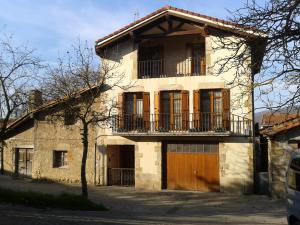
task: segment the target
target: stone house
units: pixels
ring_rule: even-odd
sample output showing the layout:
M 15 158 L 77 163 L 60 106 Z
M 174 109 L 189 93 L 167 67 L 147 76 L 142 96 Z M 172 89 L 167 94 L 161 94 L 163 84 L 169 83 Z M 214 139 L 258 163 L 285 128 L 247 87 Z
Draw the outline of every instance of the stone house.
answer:
M 81 127 L 80 121 L 76 120 L 72 114 L 68 113 L 63 104 L 70 99 L 64 98 L 42 104 L 42 93 L 34 89 L 30 95 L 29 106 L 29 112 L 23 116 L 9 124 L 3 155 L 3 163 L 5 174 L 12 174 L 16 176 L 23 176 L 38 179 L 45 179 L 60 182 L 80 182 L 80 173 L 82 153 L 82 143 L 80 131 Z M 88 183 L 96 183 L 96 169 L 95 161 L 97 156 L 95 143 L 96 133 L 95 127 L 91 127 L 89 134 L 89 148 L 86 171 Z M 90 89 L 80 91 L 76 94 L 76 98 L 80 98 L 81 94 L 87 94 Z M 53 118 L 53 115 L 64 115 L 64 116 Z
M 261 34 L 251 28 L 241 27 L 237 30 L 238 25 L 211 17 L 169 6 L 166 6 L 96 41 L 96 52 L 102 61 L 111 64 L 122 62 L 117 71 L 124 74 L 127 81 L 133 81 L 135 85 L 128 90 L 115 90 L 108 93 L 118 99 L 119 108 L 112 120 L 112 129 L 98 129 L 98 144 L 101 161 L 102 175 L 99 180 L 100 184 L 105 185 L 115 184 L 122 185 L 133 185 L 137 188 L 155 190 L 168 189 L 195 190 L 207 192 L 214 191 L 244 193 L 253 191 L 254 168 L 253 163 L 253 92 L 233 83 L 234 77 L 238 68 L 233 68 L 216 77 L 213 73 L 215 62 L 230 53 L 230 49 L 214 50 L 221 38 L 228 38 L 235 40 L 242 38 L 247 38 L 249 34 L 259 39 Z M 261 56 L 249 46 L 244 45 L 253 55 L 247 60 L 252 69 L 245 72 L 242 78 L 245 83 L 249 83 L 255 74 L 259 72 Z
M 298 113 L 298 116 L 293 115 L 288 119 L 279 123 L 268 126 L 260 131 L 261 135 L 263 135 L 267 140 L 268 162 L 269 184 L 269 191 L 271 196 L 281 198 L 285 197 L 285 186 L 286 172 L 289 160 L 291 155 L 296 149 L 300 148 L 300 117 Z
M 168 189 L 193 190 L 207 192 L 214 191 L 242 193 L 253 192 L 254 163 L 253 134 L 253 92 L 244 86 L 233 83 L 237 68 L 233 68 L 217 76 L 213 75 L 218 59 L 230 54 L 230 49 L 214 50 L 220 40 L 227 38 L 234 40 L 245 38 L 260 39 L 263 34 L 252 28 L 239 26 L 230 22 L 168 6 L 162 8 L 107 36 L 96 41 L 95 49 L 102 63 L 109 65 L 119 64 L 115 72 L 124 75 L 124 83 L 135 83 L 128 90 L 116 89 L 108 92 L 109 98 L 117 99 L 119 107 L 112 118 L 110 128 L 94 128 L 94 132 L 90 132 L 89 149 L 87 164 L 87 182 L 102 185 L 131 185 L 141 189 L 155 190 Z M 60 181 L 78 182 L 80 178 L 81 142 L 79 126 L 74 125 L 65 125 L 63 120 L 52 124 L 43 118 L 52 113 L 50 109 L 59 107 L 59 101 L 37 108 L 10 125 L 11 132 L 6 145 L 4 162 L 6 170 L 15 173 L 29 175 L 35 178 L 45 178 Z M 240 78 L 248 84 L 259 71 L 262 58 L 261 52 L 257 51 L 250 46 L 242 46 L 249 51 L 248 68 Z

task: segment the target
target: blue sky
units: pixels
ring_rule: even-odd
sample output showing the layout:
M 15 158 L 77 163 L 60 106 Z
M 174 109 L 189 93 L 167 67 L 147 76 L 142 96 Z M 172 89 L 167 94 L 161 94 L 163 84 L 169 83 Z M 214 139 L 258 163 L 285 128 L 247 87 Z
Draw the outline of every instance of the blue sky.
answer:
M 208 0 L 204 1 L 196 0 L 118 0 L 45 0 L 0 0 L 0 32 L 12 33 L 18 42 L 26 43 L 30 47 L 36 49 L 36 53 L 45 61 L 49 63 L 55 62 L 57 57 L 58 53 L 63 53 L 79 38 L 87 41 L 92 46 L 95 40 L 133 21 L 134 17 L 134 12 L 138 11 L 140 18 L 165 5 L 170 5 L 181 8 L 220 18 L 225 19 L 230 15 L 226 9 L 233 10 L 242 6 L 245 0 Z

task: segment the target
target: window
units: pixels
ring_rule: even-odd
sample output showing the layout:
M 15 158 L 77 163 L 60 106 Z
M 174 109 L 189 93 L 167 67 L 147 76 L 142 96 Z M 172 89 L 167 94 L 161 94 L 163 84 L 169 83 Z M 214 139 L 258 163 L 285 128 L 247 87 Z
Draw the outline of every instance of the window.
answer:
M 53 152 L 53 168 L 57 168 L 64 167 L 68 166 L 68 161 L 67 157 L 68 155 L 67 151 L 60 151 L 56 150 L 54 151 Z
M 206 130 L 222 128 L 222 114 L 223 110 L 222 105 L 222 94 L 220 89 L 215 89 L 217 90 L 201 90 L 201 98 L 200 103 L 202 103 L 200 107 L 201 117 L 202 117 L 203 125 L 204 126 Z
M 218 143 L 194 143 L 192 144 L 167 144 L 167 150 L 168 152 L 187 153 L 218 153 L 219 149 L 219 147 Z
M 159 77 L 163 75 L 164 73 L 164 62 L 163 58 L 164 52 L 163 46 L 150 46 L 146 47 L 141 47 L 139 48 L 138 57 L 139 62 L 138 63 L 138 75 L 140 78 L 153 77 Z
M 165 91 L 163 92 L 162 93 L 162 111 L 161 118 L 163 125 L 164 128 L 169 129 L 173 129 L 177 130 L 181 129 L 182 125 L 182 109 L 181 96 L 181 92 L 179 91 Z
M 124 107 L 122 118 L 123 127 L 124 127 L 128 130 L 139 130 L 143 131 L 149 127 L 149 120 L 150 114 L 149 108 L 150 106 L 149 93 L 143 92 L 134 92 L 132 93 L 124 93 L 124 105 L 123 103 L 119 104 Z
M 196 44 L 191 46 L 192 59 L 192 74 L 195 75 L 205 75 L 205 45 L 203 44 Z

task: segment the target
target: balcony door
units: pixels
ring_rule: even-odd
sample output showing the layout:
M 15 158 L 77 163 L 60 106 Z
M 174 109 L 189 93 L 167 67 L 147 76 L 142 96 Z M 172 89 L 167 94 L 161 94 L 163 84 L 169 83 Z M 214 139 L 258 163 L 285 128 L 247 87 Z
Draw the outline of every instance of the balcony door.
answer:
M 194 125 L 196 129 L 200 129 L 202 131 L 225 131 L 229 130 L 229 118 L 230 100 L 229 89 L 214 89 L 208 90 L 204 90 L 198 90 L 194 92 Z
M 146 131 L 149 127 L 150 123 L 149 119 L 150 115 L 150 102 L 149 93 L 145 92 L 133 92 L 131 93 L 124 93 L 120 94 L 119 99 L 119 103 L 120 107 L 119 112 L 119 128 L 126 131 L 138 130 L 139 131 Z
M 150 77 L 159 77 L 163 76 L 164 72 L 164 50 L 163 46 L 155 46 L 143 47 L 143 46 L 139 48 L 138 63 L 138 71 L 139 77 L 145 78 Z
M 155 98 L 155 106 L 156 128 L 160 131 L 177 131 L 186 130 L 188 127 L 188 114 L 189 110 L 188 97 L 189 91 L 160 91 L 162 92 L 155 94 L 160 96 Z
M 198 44 L 189 44 L 188 47 L 188 55 L 190 56 L 191 64 L 190 62 L 191 70 L 190 68 L 191 75 L 196 76 L 200 75 L 204 75 L 206 74 L 205 52 L 205 45 L 204 43 L 200 43 Z

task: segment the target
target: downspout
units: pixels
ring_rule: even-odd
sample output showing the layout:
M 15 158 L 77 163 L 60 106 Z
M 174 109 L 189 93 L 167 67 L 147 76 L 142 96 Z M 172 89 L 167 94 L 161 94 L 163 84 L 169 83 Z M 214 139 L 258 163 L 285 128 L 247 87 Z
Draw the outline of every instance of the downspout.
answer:
M 96 138 L 94 145 L 94 184 L 96 187 L 96 178 L 97 164 L 96 158 L 97 144 L 97 140 Z

